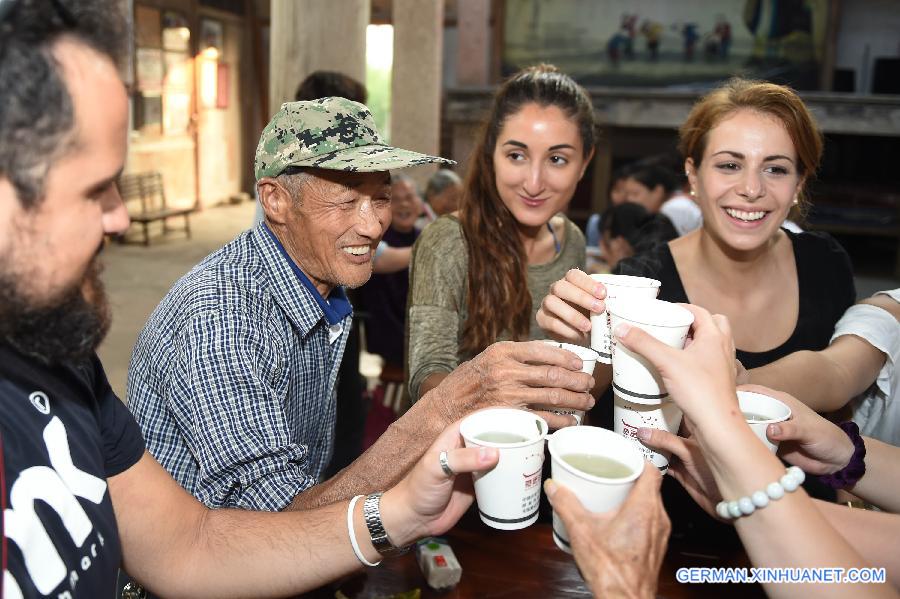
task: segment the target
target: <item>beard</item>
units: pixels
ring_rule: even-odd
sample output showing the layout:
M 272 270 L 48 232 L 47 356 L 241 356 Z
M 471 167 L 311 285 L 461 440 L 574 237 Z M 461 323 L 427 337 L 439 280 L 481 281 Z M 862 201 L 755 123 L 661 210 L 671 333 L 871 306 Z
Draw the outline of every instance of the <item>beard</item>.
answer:
M 37 302 L 26 294 L 24 288 L 24 277 L 14 275 L 0 266 L 0 342 L 4 342 L 22 354 L 36 359 L 46 365 L 81 362 L 92 355 L 108 331 L 111 320 L 109 306 L 100 275 L 102 268 L 96 255 L 92 260 L 80 282 L 67 288 L 44 302 Z

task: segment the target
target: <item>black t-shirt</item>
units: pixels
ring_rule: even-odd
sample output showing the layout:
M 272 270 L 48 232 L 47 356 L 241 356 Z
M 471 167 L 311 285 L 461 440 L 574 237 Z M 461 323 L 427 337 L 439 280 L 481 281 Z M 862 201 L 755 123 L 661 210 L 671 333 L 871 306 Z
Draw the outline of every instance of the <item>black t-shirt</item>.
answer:
M 796 233 L 785 231 L 792 243 L 798 279 L 799 295 L 799 310 L 797 323 L 791 336 L 779 346 L 763 352 L 750 352 L 737 349 L 737 357 L 747 369 L 764 366 L 794 352 L 802 350 L 818 351 L 827 347 L 836 324 L 843 314 L 857 300 L 851 263 L 846 251 L 830 235 L 819 232 Z M 662 244 L 650 252 L 624 260 L 617 266 L 616 273 L 654 278 L 661 282 L 659 299 L 671 302 L 690 303 L 683 286 L 668 244 Z
M 45 367 L 0 343 L 0 483 L 3 493 L 3 531 L 4 596 L 15 596 L 15 584 L 23 597 L 115 597 L 116 575 L 121 562 L 121 549 L 113 508 L 105 479 L 129 469 L 141 458 L 145 447 L 140 430 L 128 411 L 112 391 L 97 357 L 78 365 Z
M 817 232 L 794 233 L 785 230 L 792 243 L 798 279 L 799 297 L 799 310 L 797 322 L 791 335 L 782 345 L 763 352 L 749 352 L 737 349 L 736 356 L 747 369 L 763 366 L 799 350 L 817 351 L 827 347 L 836 324 L 845 311 L 855 302 L 856 295 L 851 262 L 845 250 L 828 234 Z M 738 547 L 739 540 L 733 527 L 715 521 L 699 508 L 682 487 L 669 477 L 665 477 L 662 489 L 662 496 L 673 524 L 672 537 L 680 542 L 696 546 L 698 552 L 710 546 Z M 690 303 L 683 286 L 668 244 L 664 244 L 649 252 L 620 262 L 615 273 L 654 278 L 661 282 L 659 299 L 672 302 Z M 811 496 L 826 500 L 834 500 L 834 492 L 820 483 L 815 477 L 808 477 L 804 487 Z M 608 415 L 602 414 L 599 419 L 604 420 Z

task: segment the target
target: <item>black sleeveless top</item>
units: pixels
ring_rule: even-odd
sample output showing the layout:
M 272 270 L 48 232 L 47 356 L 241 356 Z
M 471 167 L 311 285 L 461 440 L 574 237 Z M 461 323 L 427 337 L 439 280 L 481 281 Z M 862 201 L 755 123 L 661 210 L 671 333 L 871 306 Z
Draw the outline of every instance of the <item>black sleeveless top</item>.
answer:
M 796 233 L 785 231 L 792 243 L 798 279 L 799 295 L 798 319 L 792 334 L 782 345 L 763 352 L 750 352 L 737 349 L 737 357 L 747 369 L 763 366 L 794 352 L 802 350 L 818 351 L 827 346 L 837 322 L 843 314 L 857 300 L 851 263 L 846 251 L 829 234 L 818 232 Z M 615 273 L 654 278 L 661 282 L 659 299 L 671 302 L 691 303 L 685 291 L 668 244 L 662 244 L 647 253 L 620 261 Z
M 747 369 L 763 366 L 794 352 L 802 350 L 818 351 L 828 345 L 836 323 L 857 298 L 850 259 L 845 250 L 828 234 L 817 232 L 796 233 L 785 231 L 792 242 L 798 279 L 799 295 L 798 320 L 791 335 L 782 345 L 763 352 L 749 352 L 737 349 L 736 356 Z M 699 508 L 679 484 L 670 477 L 665 477 L 662 489 L 663 500 L 672 522 L 672 538 L 677 541 L 702 553 L 710 547 L 733 549 L 741 544 L 733 527 L 714 520 Z M 646 253 L 621 261 L 614 273 L 654 278 L 661 282 L 659 299 L 690 304 L 668 244 L 663 244 Z M 812 497 L 833 501 L 835 497 L 834 491 L 821 484 L 816 477 L 808 477 L 803 486 Z M 609 392 L 609 397 L 596 403 L 608 406 L 611 413 L 612 398 Z M 612 422 L 612 414 L 597 414 L 605 427 L 607 418 Z

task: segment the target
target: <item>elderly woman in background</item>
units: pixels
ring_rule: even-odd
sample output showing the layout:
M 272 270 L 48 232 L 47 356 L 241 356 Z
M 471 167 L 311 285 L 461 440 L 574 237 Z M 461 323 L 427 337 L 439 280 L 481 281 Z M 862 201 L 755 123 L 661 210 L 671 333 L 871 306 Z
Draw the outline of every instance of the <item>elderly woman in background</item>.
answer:
M 417 223 L 417 228 L 421 229 L 441 216 L 455 212 L 459 206 L 459 201 L 463 186 L 460 177 L 454 172 L 448 169 L 439 169 L 430 177 L 425 190 L 424 212 Z

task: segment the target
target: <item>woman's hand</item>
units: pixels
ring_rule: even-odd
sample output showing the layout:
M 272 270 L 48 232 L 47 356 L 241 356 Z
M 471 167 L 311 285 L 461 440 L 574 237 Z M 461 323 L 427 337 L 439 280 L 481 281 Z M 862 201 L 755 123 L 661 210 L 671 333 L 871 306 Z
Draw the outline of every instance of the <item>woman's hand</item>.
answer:
M 678 436 L 663 430 L 640 427 L 637 432 L 638 439 L 651 448 L 671 452 L 673 458 L 670 462 L 668 471 L 685 489 L 696 503 L 713 518 L 720 519 L 715 508 L 722 498 L 710 468 L 697 441 L 692 438 L 693 427 L 688 418 L 684 418 L 681 429 L 687 433 L 685 437 Z
M 670 347 L 639 328 L 622 323 L 612 332 L 628 349 L 636 352 L 648 360 L 658 371 L 668 392 L 683 411 L 701 431 L 706 431 L 704 424 L 714 427 L 721 425 L 723 417 L 733 419 L 738 415 L 743 422 L 735 391 L 735 349 L 727 317 L 720 315 L 712 315 L 704 309 L 688 304 L 679 304 L 693 313 L 694 320 L 688 342 L 683 350 Z
M 538 325 L 556 339 L 583 345 L 588 341 L 588 334 L 591 328 L 590 313 L 599 313 L 605 310 L 606 288 L 580 269 L 570 269 L 564 278 L 552 284 L 548 293 L 544 298 L 536 315 Z
M 499 451 L 493 448 L 465 448 L 459 432 L 459 422 L 455 422 L 442 433 L 400 483 L 385 493 L 382 498 L 382 518 L 389 537 L 397 546 L 406 545 L 420 538 L 444 533 L 456 523 L 472 503 L 474 494 L 471 478 L 466 473 L 490 470 L 498 463 Z M 447 451 L 448 463 L 455 476 L 448 476 L 440 466 L 440 455 L 442 451 Z
M 843 468 L 849 463 L 854 451 L 854 447 L 847 434 L 835 425 L 789 394 L 756 385 L 745 385 L 740 390 L 757 392 L 773 397 L 786 404 L 791 410 L 791 419 L 767 426 L 767 437 L 774 443 L 779 443 L 778 455 L 791 464 L 799 467 L 807 473 L 820 475 L 833 473 Z
M 661 562 L 665 553 L 671 525 L 662 503 L 659 491 L 661 479 L 658 469 L 645 462 L 644 471 L 619 509 L 606 513 L 595 514 L 587 511 L 572 492 L 548 479 L 545 484 L 545 490 L 555 512 L 565 524 L 578 567 L 596 597 L 655 597 Z

